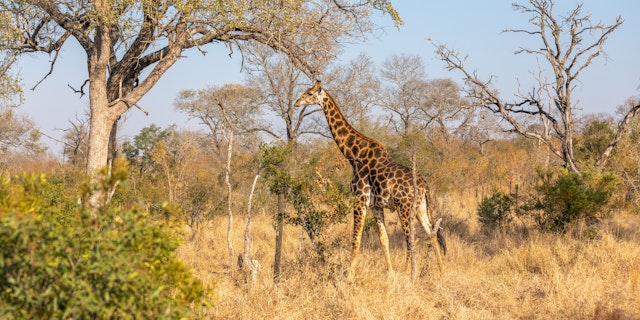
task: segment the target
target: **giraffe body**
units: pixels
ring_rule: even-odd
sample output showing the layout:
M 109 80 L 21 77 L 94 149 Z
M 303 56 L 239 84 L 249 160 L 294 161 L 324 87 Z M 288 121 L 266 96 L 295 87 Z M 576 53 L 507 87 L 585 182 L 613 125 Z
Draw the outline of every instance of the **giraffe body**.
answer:
M 432 236 L 432 229 L 431 220 L 428 213 L 428 187 L 426 181 L 418 174 L 414 177 L 411 170 L 392 159 L 384 146 L 379 142 L 364 135 L 351 126 L 335 102 L 327 92 L 320 87 L 320 82 L 318 81 L 310 88 L 295 102 L 295 106 L 318 104 L 323 108 L 330 130 L 339 149 L 351 164 L 353 171 L 353 178 L 351 182 L 351 191 L 358 201 L 354 212 L 354 229 L 352 241 L 352 255 L 351 268 L 353 269 L 355 260 L 359 254 L 362 234 L 367 207 L 371 208 L 379 233 L 380 240 L 389 272 L 393 271 L 389 251 L 388 237 L 384 221 L 384 208 L 396 211 L 406 238 L 407 250 L 406 268 L 410 268 L 411 257 L 410 244 L 410 217 L 414 202 L 414 191 L 417 193 L 415 197 L 416 205 L 416 215 L 418 220 L 428 236 Z M 444 239 L 439 235 L 437 239 L 440 245 L 444 250 Z

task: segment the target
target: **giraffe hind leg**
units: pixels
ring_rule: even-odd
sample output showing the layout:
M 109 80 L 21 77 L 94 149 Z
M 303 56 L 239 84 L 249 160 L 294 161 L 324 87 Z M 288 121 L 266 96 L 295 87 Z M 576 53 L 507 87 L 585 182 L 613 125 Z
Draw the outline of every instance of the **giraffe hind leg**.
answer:
M 411 272 L 412 257 L 413 253 L 411 249 L 410 224 L 410 220 L 411 208 L 407 208 L 399 206 L 400 207 L 396 208 L 403 232 L 405 236 L 406 246 L 406 251 L 405 272 Z
M 431 219 L 429 217 L 426 201 L 423 201 L 418 208 L 417 217 L 421 225 L 429 237 L 434 237 L 436 240 L 435 244 L 439 247 L 441 252 L 445 255 L 447 254 L 446 242 L 443 234 L 442 233 L 441 228 L 439 228 L 439 223 L 435 234 L 433 234 L 432 223 Z
M 386 231 L 384 220 L 384 213 L 382 208 L 373 208 L 373 212 L 376 222 L 379 234 L 380 241 L 384 254 L 388 272 L 391 273 L 393 272 L 393 269 L 390 256 L 389 243 L 388 235 Z
M 439 224 L 438 222 L 437 231 L 433 233 L 432 224 L 428 214 L 427 202 L 425 198 L 418 207 L 417 217 L 421 225 L 425 231 L 428 237 L 431 241 L 433 249 L 435 253 L 438 265 L 440 271 L 442 271 L 443 267 L 441 252 L 444 252 L 446 255 L 446 247 L 444 237 L 440 231 Z

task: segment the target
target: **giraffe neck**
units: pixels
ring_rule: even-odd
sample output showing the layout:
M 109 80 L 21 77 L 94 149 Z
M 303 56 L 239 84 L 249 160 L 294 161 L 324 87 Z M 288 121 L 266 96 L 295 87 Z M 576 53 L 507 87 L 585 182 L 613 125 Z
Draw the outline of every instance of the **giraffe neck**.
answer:
M 325 90 L 322 106 L 328 125 L 336 143 L 343 155 L 350 160 L 362 160 L 365 156 L 364 150 L 378 150 L 378 155 L 386 155 L 386 150 L 379 142 L 364 135 L 357 130 L 349 123 L 344 115 L 331 96 Z

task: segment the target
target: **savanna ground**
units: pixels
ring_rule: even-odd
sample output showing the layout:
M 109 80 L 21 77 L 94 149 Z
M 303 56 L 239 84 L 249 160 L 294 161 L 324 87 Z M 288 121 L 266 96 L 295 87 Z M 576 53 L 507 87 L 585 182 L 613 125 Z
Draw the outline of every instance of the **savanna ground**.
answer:
M 117 188 L 112 201 L 112 211 L 148 212 L 148 223 L 118 231 L 136 234 L 148 225 L 163 224 L 176 218 L 185 224 L 177 256 L 207 289 L 201 305 L 185 298 L 181 306 L 192 306 L 191 318 L 202 319 L 640 319 L 640 200 L 637 175 L 640 154 L 635 136 L 630 136 L 607 170 L 616 173 L 615 189 L 607 206 L 597 209 L 590 221 L 579 221 L 564 232 L 543 232 L 532 216 L 518 215 L 501 227 L 489 228 L 479 220 L 478 206 L 488 197 L 500 191 L 518 195 L 516 201 L 541 199 L 539 168 L 561 170 L 541 145 L 518 139 L 494 141 L 479 150 L 468 142 L 455 140 L 434 140 L 418 149 L 417 166 L 431 184 L 433 219 L 442 218 L 448 250 L 441 272 L 422 232 L 418 232 L 418 276 L 414 279 L 404 270 L 405 242 L 395 213 L 385 213 L 395 273 L 388 274 L 375 227 L 365 229 L 361 255 L 352 274 L 348 273 L 351 251 L 352 217 L 333 214 L 348 194 L 351 169 L 331 140 L 302 146 L 284 163 L 294 177 L 293 182 L 306 182 L 308 199 L 318 210 L 325 209 L 324 226 L 317 235 L 326 247 L 326 260 L 321 262 L 307 234 L 303 232 L 290 199 L 285 205 L 289 221 L 285 225 L 280 279 L 274 283 L 275 223 L 277 197 L 273 192 L 274 178 L 263 172 L 255 191 L 251 234 L 253 242 L 252 255 L 262 266 L 254 285 L 237 265 L 237 254 L 242 253 L 249 191 L 262 155 L 258 151 L 234 155 L 231 202 L 234 215 L 231 238 L 236 254 L 230 259 L 227 242 L 229 190 L 224 181 L 224 158 L 212 156 L 209 144 L 195 144 L 186 139 L 184 145 L 204 147 L 181 149 L 180 138 L 172 149 L 161 143 L 146 153 L 148 158 L 133 158 L 129 164 L 120 168 L 127 177 Z M 13 176 L 21 172 L 49 172 L 43 201 L 62 216 L 75 215 L 79 185 L 77 172 L 54 163 L 29 168 L 26 162 L 6 175 Z M 163 291 L 163 299 L 176 302 L 177 280 L 192 276 L 162 278 L 167 272 L 161 270 L 149 274 L 161 278 L 149 292 Z M 95 264 L 113 266 L 116 271 L 132 264 L 122 260 L 142 258 L 148 253 L 127 249 L 131 256 L 96 260 Z M 402 141 L 386 141 L 396 159 L 408 164 Z M 143 291 L 136 299 L 142 307 L 152 305 L 142 298 L 154 296 Z M 120 301 L 129 308 L 133 297 L 126 292 Z M 144 240 L 150 245 L 139 248 L 152 251 L 158 247 L 156 242 Z M 69 243 L 61 232 L 63 258 Z M 24 295 L 29 302 L 40 292 L 25 290 L 32 294 Z M 109 284 L 113 270 L 103 274 L 103 280 Z M 47 259 L 39 259 L 40 266 L 52 268 Z M 111 242 L 117 247 L 125 243 L 118 237 Z M 24 262 L 32 259 L 26 249 Z M 175 242 L 172 237 L 155 240 Z M 92 300 L 102 304 L 101 295 Z M 44 243 L 40 236 L 34 243 Z M 123 287 L 114 284 L 109 290 Z
M 476 213 L 477 201 L 470 197 L 450 197 L 436 206 L 443 214 L 448 253 L 444 259 L 444 271 L 439 271 L 432 250 L 425 245 L 424 234 L 418 233 L 418 276 L 414 280 L 403 268 L 405 256 L 404 241 L 395 213 L 386 213 L 393 262 L 396 272 L 387 274 L 375 227 L 366 230 L 363 236 L 363 246 L 355 274 L 347 275 L 350 259 L 350 240 L 352 221 L 335 225 L 328 231 L 329 257 L 325 263 L 319 262 L 306 235 L 301 234 L 300 227 L 286 225 L 284 238 L 282 275 L 276 284 L 273 280 L 273 267 L 275 232 L 272 215 L 264 212 L 255 215 L 252 223 L 253 255 L 262 266 L 256 283 L 251 287 L 246 276 L 230 263 L 226 242 L 227 216 L 215 217 L 179 249 L 179 256 L 210 290 L 207 300 L 210 305 L 198 310 L 195 317 L 225 319 L 640 319 L 640 215 L 618 213 L 600 222 L 598 238 L 589 240 L 581 235 L 580 229 L 563 235 L 543 233 L 534 228 L 526 228 L 516 223 L 510 229 L 489 232 L 480 228 Z M 239 216 L 234 218 L 234 248 L 241 251 L 245 217 Z

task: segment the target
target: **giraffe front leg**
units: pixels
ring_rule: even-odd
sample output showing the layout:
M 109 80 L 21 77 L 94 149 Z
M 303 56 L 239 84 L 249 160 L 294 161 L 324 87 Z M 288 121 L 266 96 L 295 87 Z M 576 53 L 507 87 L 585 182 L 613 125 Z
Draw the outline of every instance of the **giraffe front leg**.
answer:
M 354 210 L 354 229 L 352 239 L 352 257 L 350 267 L 350 274 L 353 274 L 353 272 L 358 255 L 359 255 L 361 243 L 361 239 L 364 226 L 364 221 L 366 214 L 366 201 L 360 201 Z

